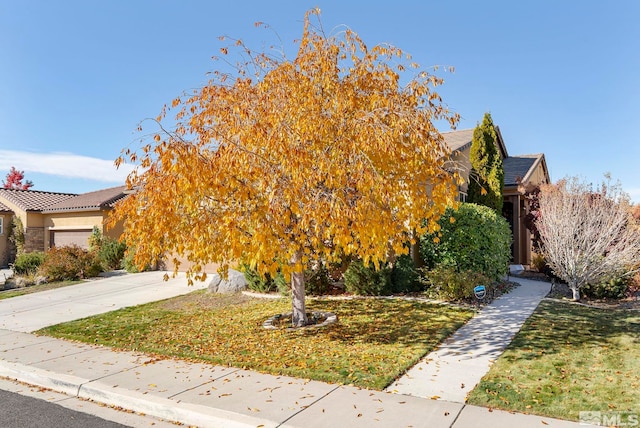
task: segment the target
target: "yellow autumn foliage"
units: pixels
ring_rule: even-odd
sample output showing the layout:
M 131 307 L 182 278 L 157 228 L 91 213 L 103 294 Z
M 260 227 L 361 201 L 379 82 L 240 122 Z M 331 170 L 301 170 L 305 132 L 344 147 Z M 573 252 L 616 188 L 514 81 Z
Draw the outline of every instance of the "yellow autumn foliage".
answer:
M 164 126 L 166 106 L 159 117 L 160 129 L 141 150 L 126 149 L 116 163 L 134 162 L 141 166 L 128 177 L 127 186 L 136 191 L 117 205 L 109 222 L 125 221 L 124 239 L 136 248 L 135 259 L 140 266 L 172 253 L 190 258 L 190 275 L 197 274 L 199 267 L 208 262 L 219 263 L 223 268 L 242 260 L 264 273 L 297 272 L 315 260 L 333 261 L 350 254 L 372 263 L 384 262 L 392 253 L 404 253 L 415 232 L 435 231 L 435 222 L 457 195 L 458 175 L 446 169 L 449 152 L 433 121 L 444 120 L 455 126 L 459 116 L 448 111 L 435 89 L 443 80 L 402 61 L 410 58 L 397 48 L 383 44 L 369 49 L 351 29 L 328 37 L 310 23 L 318 9 L 306 14 L 297 57 L 293 61 L 251 51 L 240 42 L 221 50 L 224 55 L 236 48 L 243 52 L 247 62 L 239 64 L 233 76 L 217 70 L 205 87 L 175 99 L 171 108 L 178 109 L 171 131 Z

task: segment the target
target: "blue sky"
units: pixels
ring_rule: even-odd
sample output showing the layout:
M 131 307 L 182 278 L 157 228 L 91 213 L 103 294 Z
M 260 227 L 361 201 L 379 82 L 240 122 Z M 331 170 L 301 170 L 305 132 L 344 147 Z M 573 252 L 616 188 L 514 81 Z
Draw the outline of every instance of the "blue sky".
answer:
M 326 31 L 343 24 L 356 31 L 369 46 L 388 42 L 413 55 L 413 59 L 425 68 L 436 65 L 455 67 L 455 73 L 439 73 L 446 81 L 440 92 L 446 103 L 463 117 L 458 129 L 473 128 L 488 111 L 501 130 L 510 155 L 544 152 L 553 180 L 576 175 L 597 183 L 608 171 L 640 203 L 640 147 L 635 127 L 640 115 L 640 4 L 637 0 L 587 1 L 542 0 L 537 2 L 456 0 L 382 1 L 196 1 L 130 0 L 90 1 L 0 0 L 0 180 L 13 165 L 41 190 L 81 193 L 122 184 L 128 170 L 113 168 L 113 159 L 141 136 L 135 131 L 140 120 L 158 115 L 161 107 L 183 91 L 203 85 L 216 65 L 211 59 L 222 45 L 217 36 L 225 35 L 243 39 L 250 47 L 259 48 L 276 40 L 271 32 L 255 28 L 253 22 L 264 21 L 277 31 L 290 58 L 295 55 L 294 40 L 301 36 L 304 11 L 318 5 L 322 11 L 322 22 Z

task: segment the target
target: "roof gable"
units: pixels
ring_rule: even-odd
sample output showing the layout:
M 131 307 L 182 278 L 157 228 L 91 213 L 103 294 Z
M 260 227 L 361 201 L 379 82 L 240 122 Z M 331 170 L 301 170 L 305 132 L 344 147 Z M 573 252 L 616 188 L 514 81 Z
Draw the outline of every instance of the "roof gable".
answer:
M 46 207 L 74 197 L 74 194 L 49 192 L 32 190 L 6 189 L 0 187 L 0 198 L 1 198 L 10 203 L 25 211 L 40 211 Z
M 471 147 L 475 128 L 471 129 L 466 129 L 440 133 L 444 139 L 444 140 L 452 152 L 459 151 L 463 151 Z M 499 127 L 495 126 L 497 141 L 497 148 L 502 158 L 508 157 L 508 153 L 501 134 Z
M 510 156 L 503 160 L 504 178 L 504 186 L 517 186 L 523 182 L 528 181 L 534 170 L 541 162 L 544 163 L 544 154 L 532 154 L 528 155 Z M 545 174 L 548 178 L 548 174 L 545 170 Z
M 46 213 L 70 211 L 81 211 L 100 210 L 113 208 L 116 202 L 126 196 L 124 192 L 126 188 L 125 186 L 119 186 L 111 188 L 80 194 L 73 197 L 48 206 L 42 211 Z
M 458 151 L 462 151 L 471 146 L 473 135 L 473 129 L 466 129 L 464 130 L 460 130 L 440 133 L 444 139 L 444 140 L 452 152 Z

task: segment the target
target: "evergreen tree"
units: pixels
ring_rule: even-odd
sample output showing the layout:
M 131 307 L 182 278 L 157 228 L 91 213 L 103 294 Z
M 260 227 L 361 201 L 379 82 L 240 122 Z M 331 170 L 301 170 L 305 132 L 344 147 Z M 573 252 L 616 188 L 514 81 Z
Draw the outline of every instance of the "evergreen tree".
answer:
M 489 207 L 501 214 L 503 202 L 504 173 L 502 159 L 498 150 L 497 143 L 497 135 L 490 113 L 485 113 L 482 123 L 477 126 L 474 131 L 470 153 L 471 170 L 467 201 Z

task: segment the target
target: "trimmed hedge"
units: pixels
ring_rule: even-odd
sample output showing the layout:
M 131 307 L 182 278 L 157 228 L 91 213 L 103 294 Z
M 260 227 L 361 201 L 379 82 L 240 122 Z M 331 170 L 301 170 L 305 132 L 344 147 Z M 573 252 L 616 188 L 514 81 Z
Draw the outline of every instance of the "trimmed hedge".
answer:
M 462 203 L 457 211 L 451 208 L 447 209 L 439 221 L 440 231 L 435 234 L 427 234 L 421 237 L 420 247 L 422 256 L 428 269 L 433 269 L 441 265 L 451 268 L 458 272 L 475 272 L 483 275 L 491 280 L 496 280 L 506 273 L 511 255 L 511 244 L 512 240 L 510 227 L 506 220 L 487 207 L 468 203 Z

